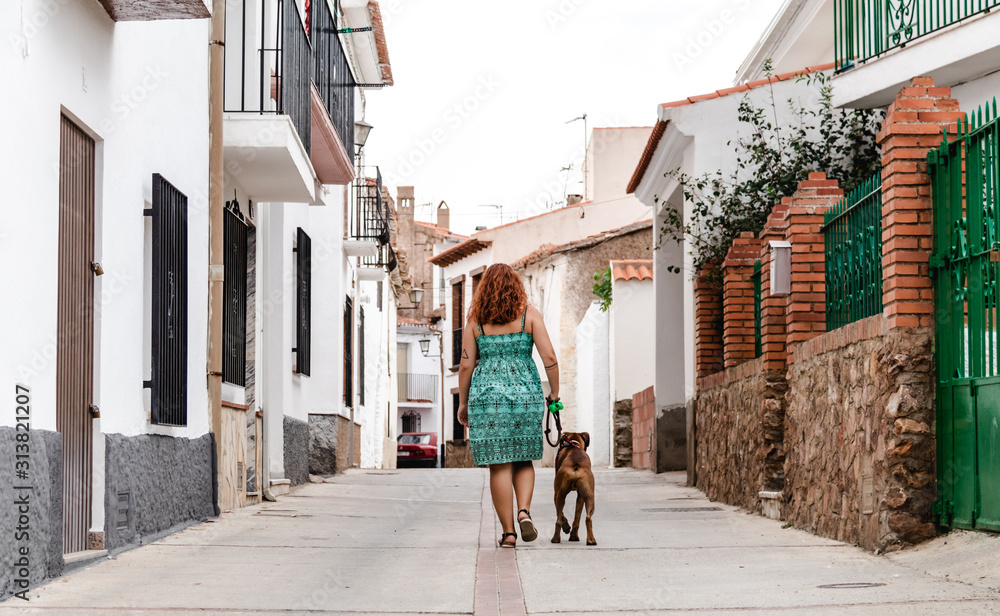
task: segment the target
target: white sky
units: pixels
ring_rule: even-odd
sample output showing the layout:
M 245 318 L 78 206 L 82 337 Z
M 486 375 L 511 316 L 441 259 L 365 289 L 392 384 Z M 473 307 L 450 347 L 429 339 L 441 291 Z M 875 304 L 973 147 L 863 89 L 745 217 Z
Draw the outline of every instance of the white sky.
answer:
M 559 170 L 573 162 L 568 193 L 583 193 L 580 178 L 584 133 L 582 123 L 564 124 L 586 111 L 589 130 L 597 126 L 652 126 L 658 104 L 731 86 L 737 69 L 784 0 L 509 0 L 494 3 L 475 0 L 380 0 L 395 86 L 366 93 L 366 120 L 374 126 L 365 148 L 367 165 L 378 165 L 393 195 L 397 185 L 415 185 L 417 205 L 447 200 L 452 212 L 452 228 L 468 234 L 477 225 L 493 226 L 499 222 L 497 209 L 479 206 L 502 203 L 504 223 L 528 212 L 538 213 L 531 203 L 561 200 L 565 174 Z M 431 220 L 431 207 L 418 208 L 417 218 Z

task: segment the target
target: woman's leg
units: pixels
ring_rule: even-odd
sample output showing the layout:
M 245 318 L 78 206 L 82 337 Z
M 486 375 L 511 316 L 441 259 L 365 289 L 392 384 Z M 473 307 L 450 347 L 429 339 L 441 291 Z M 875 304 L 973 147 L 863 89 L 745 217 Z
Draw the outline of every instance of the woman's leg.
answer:
M 535 474 L 533 465 L 531 461 L 513 462 L 513 486 L 516 497 L 518 510 L 525 509 L 530 510 L 535 480 Z M 523 513 L 519 513 L 518 518 L 525 517 Z
M 504 533 L 511 533 L 515 532 L 513 512 L 512 467 L 511 463 L 490 465 L 490 488 L 493 503 Z

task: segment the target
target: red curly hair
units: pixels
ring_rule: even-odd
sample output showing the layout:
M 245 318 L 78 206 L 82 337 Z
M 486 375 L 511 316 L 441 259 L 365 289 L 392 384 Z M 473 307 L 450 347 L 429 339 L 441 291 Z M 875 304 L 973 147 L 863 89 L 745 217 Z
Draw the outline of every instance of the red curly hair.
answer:
M 497 263 L 488 267 L 484 273 L 473 296 L 468 318 L 481 325 L 486 324 L 500 325 L 512 322 L 519 318 L 528 305 L 527 295 L 520 277 L 508 264 Z

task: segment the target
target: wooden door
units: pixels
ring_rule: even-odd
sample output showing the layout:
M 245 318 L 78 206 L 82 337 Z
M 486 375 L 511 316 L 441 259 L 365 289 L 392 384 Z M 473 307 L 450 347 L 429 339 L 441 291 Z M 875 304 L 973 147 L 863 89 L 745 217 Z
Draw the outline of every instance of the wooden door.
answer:
M 61 116 L 59 181 L 59 196 L 57 337 L 59 341 L 57 358 L 56 409 L 57 430 L 63 435 L 63 552 L 70 553 L 87 549 L 87 536 L 91 522 L 92 480 L 92 422 L 94 343 L 94 273 L 91 268 L 94 256 L 95 142 L 65 116 Z

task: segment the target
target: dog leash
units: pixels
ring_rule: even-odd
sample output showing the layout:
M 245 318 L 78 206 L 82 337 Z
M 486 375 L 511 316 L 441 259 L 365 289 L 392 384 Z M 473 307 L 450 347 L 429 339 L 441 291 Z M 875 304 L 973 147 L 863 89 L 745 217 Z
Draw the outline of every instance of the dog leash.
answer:
M 559 447 L 562 439 L 562 428 L 561 426 L 560 411 L 565 407 L 561 401 L 556 400 L 548 404 L 548 412 L 546 416 L 545 438 L 549 445 L 553 447 Z M 550 420 L 553 416 L 555 420 L 557 431 L 557 441 L 553 443 L 549 436 L 551 431 Z

